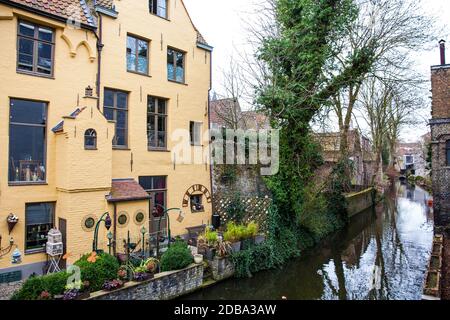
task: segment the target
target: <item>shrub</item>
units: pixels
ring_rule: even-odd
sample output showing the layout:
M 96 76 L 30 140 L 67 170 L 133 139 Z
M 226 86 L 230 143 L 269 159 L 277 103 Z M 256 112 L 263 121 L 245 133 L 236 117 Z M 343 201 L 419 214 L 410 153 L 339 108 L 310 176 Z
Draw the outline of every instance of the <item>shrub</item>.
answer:
M 210 228 L 206 228 L 204 237 L 206 240 L 208 244 L 208 245 L 213 246 L 218 242 L 218 233 L 214 231 L 213 232 Z
M 224 233 L 224 240 L 228 242 L 235 242 L 239 241 L 238 226 L 233 222 L 229 222 L 227 225 L 226 231 Z
M 74 264 L 80 268 L 81 272 L 81 279 L 84 281 L 89 281 L 91 291 L 97 291 L 101 290 L 103 285 L 107 280 L 111 280 L 116 279 L 118 271 L 120 266 L 117 260 L 114 256 L 104 253 L 97 255 L 95 261 L 92 262 L 87 260 L 92 254 L 87 254 L 82 257 Z
M 40 298 L 41 294 L 45 291 L 51 296 L 59 295 L 64 293 L 67 280 L 70 275 L 63 271 L 63 272 L 54 273 L 49 275 L 31 277 L 25 281 L 21 289 L 20 289 L 12 296 L 11 300 L 36 300 Z
M 177 241 L 162 255 L 161 260 L 161 269 L 164 273 L 166 271 L 179 270 L 185 268 L 193 262 L 193 258 L 191 252 L 186 243 L 181 241 Z

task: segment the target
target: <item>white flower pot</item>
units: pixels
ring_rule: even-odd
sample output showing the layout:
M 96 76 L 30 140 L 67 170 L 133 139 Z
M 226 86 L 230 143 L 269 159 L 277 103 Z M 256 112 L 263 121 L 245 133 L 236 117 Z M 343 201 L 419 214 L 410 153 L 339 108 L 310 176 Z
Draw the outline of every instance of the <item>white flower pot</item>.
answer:
M 203 255 L 199 254 L 195 254 L 197 255 L 194 255 L 194 262 L 197 264 L 201 264 L 203 261 Z

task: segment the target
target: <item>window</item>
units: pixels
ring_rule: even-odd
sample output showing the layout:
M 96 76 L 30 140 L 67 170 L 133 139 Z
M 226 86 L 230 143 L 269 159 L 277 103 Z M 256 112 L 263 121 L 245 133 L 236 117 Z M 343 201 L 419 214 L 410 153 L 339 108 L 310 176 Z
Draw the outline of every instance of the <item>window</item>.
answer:
M 105 89 L 104 98 L 104 114 L 107 119 L 116 121 L 115 136 L 113 140 L 113 146 L 117 148 L 126 148 L 128 144 L 128 94 L 124 92 L 115 90 Z
M 21 183 L 40 183 L 45 182 L 46 176 L 45 151 L 46 145 L 47 103 L 15 99 L 11 99 L 10 104 L 9 148 L 9 181 Z
M 166 149 L 167 147 L 167 99 L 158 98 L 149 96 L 148 98 L 147 115 L 147 127 L 148 145 L 149 149 Z
M 201 139 L 202 123 L 198 122 L 195 122 L 191 121 L 190 124 L 190 139 L 191 145 L 197 146 L 201 146 Z
M 148 61 L 149 59 L 148 54 L 149 42 L 129 35 L 127 38 L 127 70 L 133 72 L 145 74 L 149 74 L 149 65 Z
M 53 62 L 54 40 L 54 32 L 52 29 L 34 24 L 29 22 L 20 21 L 18 28 L 18 42 L 17 46 L 18 50 L 17 59 L 17 70 L 35 74 L 51 76 L 53 73 Z
M 183 52 L 175 50 L 175 49 L 168 48 L 167 60 L 167 64 L 168 80 L 184 83 L 185 81 L 185 64 L 184 66 L 185 55 Z
M 449 139 L 446 143 L 446 158 L 447 166 L 450 166 L 450 141 Z
M 97 147 L 97 135 L 95 130 L 93 129 L 87 129 L 85 133 L 85 139 L 84 146 L 85 144 L 85 149 L 96 149 Z
M 53 228 L 54 222 L 54 203 L 36 203 L 34 204 L 27 204 L 25 213 L 26 219 L 26 236 L 25 251 L 32 252 L 40 252 L 44 250 L 47 239 L 47 235 L 49 231 Z
M 161 216 L 163 212 L 162 207 L 166 208 L 166 201 L 167 191 L 166 176 L 140 176 L 139 179 L 139 183 L 148 193 L 151 197 L 151 202 L 152 210 L 154 206 Z M 159 222 L 161 218 L 156 218 L 152 216 L 151 218 L 152 220 L 152 232 L 154 233 L 158 231 Z M 161 222 L 161 229 L 163 235 L 167 234 L 167 219 L 164 217 Z
M 202 198 L 204 197 L 200 194 L 201 195 L 193 195 L 190 197 L 191 205 L 191 211 L 194 212 L 202 212 L 204 211 L 204 207 L 202 203 Z
M 129 219 L 128 213 L 124 212 L 120 212 L 118 217 L 117 219 L 119 228 L 120 227 L 124 227 L 128 225 Z
M 163 18 L 168 18 L 167 9 L 168 0 L 149 0 L 149 12 Z

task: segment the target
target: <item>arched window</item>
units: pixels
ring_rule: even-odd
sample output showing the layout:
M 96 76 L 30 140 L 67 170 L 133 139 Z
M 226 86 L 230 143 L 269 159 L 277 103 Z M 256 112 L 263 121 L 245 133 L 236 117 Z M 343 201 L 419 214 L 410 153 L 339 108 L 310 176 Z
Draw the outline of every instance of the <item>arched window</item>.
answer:
M 95 130 L 93 129 L 87 129 L 85 133 L 85 149 L 96 149 L 97 145 L 97 135 Z
M 446 143 L 446 158 L 447 166 L 450 166 L 450 141 L 449 139 Z

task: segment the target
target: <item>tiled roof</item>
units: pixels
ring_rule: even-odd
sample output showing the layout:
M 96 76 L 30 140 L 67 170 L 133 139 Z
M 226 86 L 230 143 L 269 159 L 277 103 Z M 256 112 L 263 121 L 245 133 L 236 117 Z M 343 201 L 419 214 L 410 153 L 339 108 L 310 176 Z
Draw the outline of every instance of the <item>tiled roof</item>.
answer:
M 72 19 L 83 24 L 95 27 L 95 24 L 85 0 L 9 0 L 10 3 L 26 7 L 59 17 L 66 19 Z
M 119 202 L 130 201 L 145 200 L 150 199 L 149 194 L 144 190 L 140 184 L 133 179 L 116 179 L 112 181 L 112 186 L 110 194 L 106 198 L 108 202 Z
M 97 6 L 100 6 L 105 8 L 110 9 L 112 10 L 114 7 L 114 1 L 112 0 L 97 0 L 96 3 Z
M 64 120 L 60 122 L 51 130 L 55 133 L 62 132 L 64 129 Z M 80 113 L 86 109 L 86 107 L 82 107 L 84 108 L 78 108 L 71 113 L 68 117 L 71 118 L 76 118 Z

